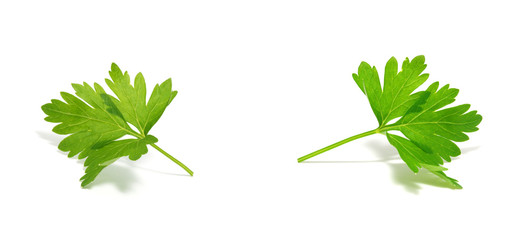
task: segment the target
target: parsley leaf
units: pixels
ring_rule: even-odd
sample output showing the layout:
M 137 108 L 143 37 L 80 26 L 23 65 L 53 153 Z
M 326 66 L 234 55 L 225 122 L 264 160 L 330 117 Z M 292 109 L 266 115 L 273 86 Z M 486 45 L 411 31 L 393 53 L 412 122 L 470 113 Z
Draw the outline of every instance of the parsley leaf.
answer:
M 119 158 L 128 156 L 130 160 L 136 160 L 148 152 L 147 145 L 152 146 L 184 169 L 191 175 L 194 175 L 190 169 L 156 145 L 157 138 L 148 134 L 151 129 L 177 94 L 177 91 L 172 91 L 172 84 L 170 79 L 156 85 L 147 103 L 146 100 L 146 84 L 142 74 L 138 73 L 135 78 L 133 87 L 130 82 L 130 77 L 127 72 L 123 73 L 114 62 L 109 73 L 112 79 L 106 79 L 106 83 L 117 97 L 107 94 L 100 84 L 95 83 L 93 88 L 85 82 L 81 84 L 72 84 L 75 91 L 75 95 L 64 92 L 60 92 L 64 101 L 53 99 L 48 103 L 42 106 L 42 110 L 48 115 L 45 120 L 49 122 L 60 123 L 52 129 L 56 134 L 69 135 L 61 141 L 58 147 L 61 151 L 68 152 L 68 158 L 77 155 L 80 160 L 86 158 L 84 163 L 86 167 L 85 174 L 81 179 L 81 186 L 84 187 L 91 183 L 104 168 L 114 162 Z M 122 139 L 126 136 L 133 138 Z M 129 124 L 136 128 L 133 130 Z
M 379 128 L 353 136 L 299 158 L 297 162 L 302 162 L 312 157 L 354 140 L 377 133 L 385 133 L 390 144 L 396 148 L 401 158 L 413 172 L 417 173 L 420 168 L 424 168 L 449 183 L 454 188 L 462 188 L 455 179 L 449 177 L 444 173 L 447 169 L 442 166 L 445 161 L 450 162 L 452 157 L 459 156 L 461 152 L 458 146 L 453 142 L 461 142 L 470 139 L 465 133 L 478 131 L 477 127 L 482 120 L 482 116 L 475 111 L 468 111 L 471 105 L 467 104 L 446 108 L 445 107 L 454 102 L 459 90 L 446 85 L 440 88 L 438 82 L 434 82 L 424 91 L 414 91 L 428 79 L 429 75 L 423 73 L 426 67 L 424 56 L 418 56 L 411 60 L 407 59 L 402 63 L 402 68 L 399 72 L 397 60 L 393 57 L 387 62 L 384 73 L 384 84 L 382 89 L 377 69 L 364 62 L 361 63 L 358 69 L 358 74 L 353 74 L 353 78 L 361 90 L 367 97 L 373 111 L 379 124 Z M 389 132 L 391 131 L 400 131 L 404 137 Z

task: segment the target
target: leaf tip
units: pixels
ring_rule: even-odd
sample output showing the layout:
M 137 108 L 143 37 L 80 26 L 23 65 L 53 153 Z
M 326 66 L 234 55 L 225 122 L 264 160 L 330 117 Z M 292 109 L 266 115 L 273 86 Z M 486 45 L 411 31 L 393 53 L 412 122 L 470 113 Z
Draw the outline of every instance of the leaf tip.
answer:
M 362 61 L 359 66 L 359 69 L 365 69 L 363 68 L 370 69 L 372 68 L 371 65 L 370 66 L 367 62 L 363 61 Z
M 423 62 L 424 64 L 425 60 L 425 56 L 423 55 L 419 55 L 413 58 L 415 59 L 412 59 L 412 63 L 414 61 Z

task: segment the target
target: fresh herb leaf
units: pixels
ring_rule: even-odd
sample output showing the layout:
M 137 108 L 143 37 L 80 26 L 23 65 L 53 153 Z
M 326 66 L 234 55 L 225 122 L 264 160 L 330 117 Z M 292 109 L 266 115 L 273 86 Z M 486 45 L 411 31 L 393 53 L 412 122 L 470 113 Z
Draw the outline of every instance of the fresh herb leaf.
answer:
M 297 162 L 302 162 L 312 157 L 354 140 L 377 133 L 385 133 L 390 144 L 396 148 L 401 158 L 413 172 L 417 173 L 420 168 L 424 168 L 451 184 L 452 188 L 462 188 L 455 179 L 449 177 L 444 173 L 447 169 L 442 166 L 445 161 L 450 162 L 452 157 L 459 156 L 461 152 L 458 146 L 453 142 L 461 142 L 469 139 L 465 133 L 478 131 L 477 127 L 482 120 L 482 116 L 473 111 L 468 112 L 471 105 L 467 104 L 446 108 L 445 107 L 454 102 L 459 90 L 445 85 L 439 89 L 439 82 L 434 82 L 424 91 L 414 91 L 428 79 L 429 75 L 422 73 L 426 67 L 424 56 L 417 56 L 411 62 L 408 58 L 403 62 L 401 71 L 398 71 L 398 61 L 393 57 L 387 62 L 384 73 L 384 84 L 382 90 L 377 69 L 364 62 L 359 65 L 358 74 L 353 74 L 353 78 L 361 90 L 367 97 L 379 124 L 379 128 L 353 136 L 299 158 Z M 400 131 L 404 137 L 393 134 L 389 131 Z
M 118 158 L 128 156 L 130 160 L 136 160 L 148 152 L 147 145 L 152 146 L 184 169 L 192 176 L 193 172 L 183 164 L 160 148 L 155 144 L 158 140 L 153 136 L 148 134 L 151 129 L 177 94 L 172 88 L 171 78 L 160 84 L 156 85 L 147 103 L 146 100 L 146 86 L 143 74 L 137 73 L 133 87 L 130 82 L 130 76 L 126 71 L 124 75 L 117 65 L 113 63 L 109 72 L 111 79 L 106 79 L 106 83 L 117 97 L 107 94 L 99 84 L 95 83 L 93 89 L 88 83 L 78 84 L 72 84 L 75 91 L 75 95 L 64 92 L 60 92 L 64 101 L 54 99 L 49 103 L 42 106 L 42 110 L 48 115 L 45 120 L 49 122 L 60 123 L 53 128 L 54 133 L 68 136 L 61 141 L 58 147 L 61 151 L 68 152 L 68 158 L 77 155 L 80 160 L 86 158 L 84 163 L 86 167 L 85 174 L 81 179 L 81 186 L 84 187 L 91 183 L 104 168 L 117 160 Z M 126 136 L 133 138 L 122 139 Z M 129 124 L 136 128 L 134 130 Z

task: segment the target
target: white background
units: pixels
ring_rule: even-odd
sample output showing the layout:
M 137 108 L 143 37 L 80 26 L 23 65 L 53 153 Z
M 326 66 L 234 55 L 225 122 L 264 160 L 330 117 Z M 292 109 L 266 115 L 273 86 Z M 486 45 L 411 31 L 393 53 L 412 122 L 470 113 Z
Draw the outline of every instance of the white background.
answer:
M 0 239 L 379 239 L 526 239 L 526 191 L 525 122 L 527 47 L 525 6 L 518 1 L 360 1 L 265 1 L 144 1 L 4 1 L 0 3 L 1 136 L 0 195 Z M 461 89 L 457 104 L 469 103 L 484 116 L 479 131 L 470 135 L 471 140 L 459 144 L 464 153 L 448 165 L 448 175 L 459 180 L 464 190 L 453 190 L 426 172 L 413 175 L 382 135 L 371 136 L 345 145 L 311 159 L 311 163 L 297 164 L 298 157 L 352 135 L 375 128 L 376 121 L 367 101 L 351 77 L 362 60 L 377 66 L 382 77 L 385 62 L 393 55 L 400 61 L 422 54 L 426 56 L 430 78 L 424 87 L 435 81 Z M 54 125 L 45 121 L 40 106 L 59 96 L 60 91 L 73 92 L 70 83 L 103 82 L 113 61 L 133 75 L 140 71 L 144 74 L 149 88 L 171 76 L 179 93 L 151 133 L 160 139 L 159 145 L 196 171 L 194 177 L 187 176 L 183 170 L 153 149 L 137 162 L 121 159 L 106 169 L 88 189 L 81 189 L 78 180 L 83 174 L 82 161 L 69 158 L 56 148 L 62 137 L 50 132 Z

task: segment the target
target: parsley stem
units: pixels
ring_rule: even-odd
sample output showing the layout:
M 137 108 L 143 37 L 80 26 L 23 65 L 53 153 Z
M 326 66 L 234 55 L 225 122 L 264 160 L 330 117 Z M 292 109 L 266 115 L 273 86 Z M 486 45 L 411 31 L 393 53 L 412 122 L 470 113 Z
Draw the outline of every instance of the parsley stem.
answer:
M 193 176 L 193 171 L 191 170 L 181 162 L 172 156 L 155 144 L 153 143 L 150 144 L 150 145 L 163 154 L 171 160 L 177 164 L 181 167 L 188 173 L 191 175 L 189 176 Z
M 375 129 L 370 131 L 369 131 L 359 134 L 353 136 L 340 141 L 323 148 L 306 155 L 299 158 L 298 157 L 298 162 L 302 162 L 308 159 L 325 152 L 352 141 L 360 138 L 375 134 L 376 133 L 381 133 L 380 129 Z

